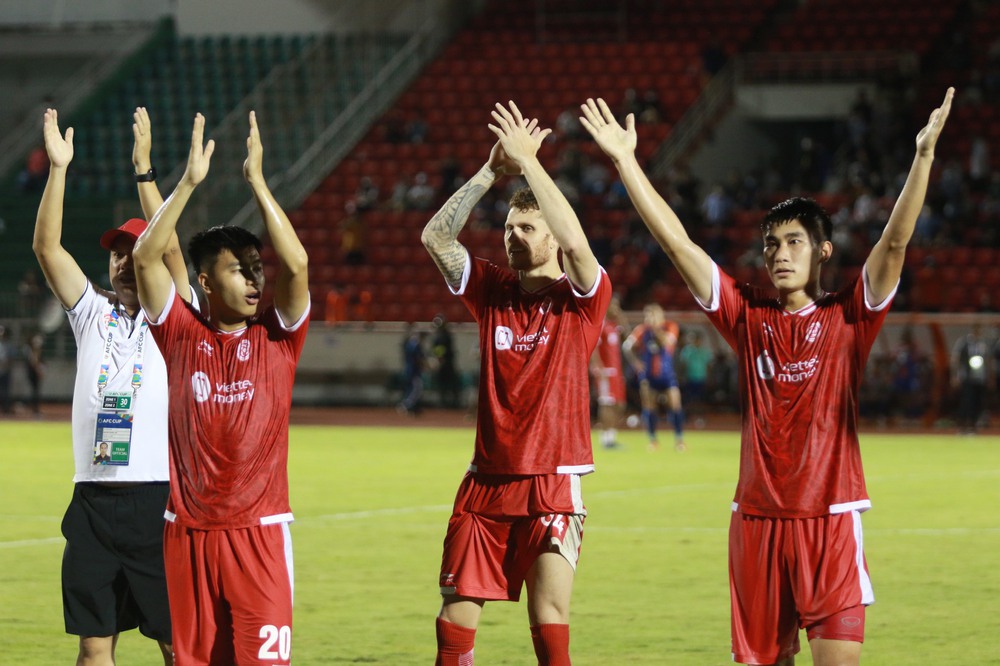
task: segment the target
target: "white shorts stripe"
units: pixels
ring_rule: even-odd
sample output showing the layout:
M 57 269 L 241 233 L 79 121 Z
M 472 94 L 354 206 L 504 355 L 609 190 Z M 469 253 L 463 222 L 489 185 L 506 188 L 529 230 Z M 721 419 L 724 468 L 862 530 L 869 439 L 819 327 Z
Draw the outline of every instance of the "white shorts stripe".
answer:
M 570 477 L 571 481 L 571 490 L 574 513 L 579 514 L 586 515 L 586 509 L 585 509 L 582 497 L 582 487 L 580 475 L 573 475 Z
M 856 545 L 856 564 L 858 571 L 862 596 L 861 603 L 867 606 L 875 602 L 873 587 L 867 571 L 865 567 L 863 549 L 863 535 L 860 511 L 856 510 L 851 512 L 853 522 Z
M 291 535 L 288 522 L 282 522 L 281 526 L 284 538 L 284 552 L 291 593 L 292 602 L 294 606 L 294 566 Z

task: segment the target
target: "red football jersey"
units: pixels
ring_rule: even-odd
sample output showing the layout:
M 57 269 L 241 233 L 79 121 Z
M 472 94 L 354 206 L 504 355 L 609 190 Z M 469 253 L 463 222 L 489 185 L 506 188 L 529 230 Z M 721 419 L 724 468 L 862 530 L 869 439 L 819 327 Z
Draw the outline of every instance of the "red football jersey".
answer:
M 616 375 L 622 376 L 622 368 L 621 336 L 622 328 L 618 323 L 607 321 L 603 323 L 596 350 L 600 366 L 605 369 L 614 370 Z
M 804 518 L 870 507 L 864 479 L 858 437 L 858 394 L 866 362 L 895 292 L 874 309 L 866 302 L 864 282 L 860 277 L 839 292 L 826 295 L 795 313 L 785 311 L 774 298 L 749 285 L 738 285 L 716 266 L 713 287 L 713 301 L 706 309 L 709 318 L 737 354 L 742 420 L 740 471 L 735 500 L 740 511 L 749 514 L 785 518 Z
M 526 292 L 513 272 L 481 259 L 469 258 L 461 287 L 456 291 L 478 322 L 481 357 L 478 428 L 472 470 L 492 474 L 515 474 L 588 473 L 593 471 L 589 406 L 589 364 L 612 293 L 609 278 L 601 268 L 598 278 L 588 294 L 578 294 L 565 275 L 536 292 Z
M 167 511 L 178 524 L 200 529 L 232 529 L 291 520 L 287 481 L 288 425 L 295 369 L 308 330 L 308 311 L 290 328 L 285 328 L 272 306 L 240 332 L 226 333 L 215 328 L 175 294 L 155 325 L 151 322 L 150 329 L 166 361 L 170 396 L 169 431 L 171 485 Z

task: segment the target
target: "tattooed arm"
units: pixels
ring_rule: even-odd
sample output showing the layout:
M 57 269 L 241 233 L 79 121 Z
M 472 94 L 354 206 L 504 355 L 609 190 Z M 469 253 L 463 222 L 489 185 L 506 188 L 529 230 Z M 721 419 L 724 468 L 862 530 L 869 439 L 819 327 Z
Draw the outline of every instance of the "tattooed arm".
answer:
M 457 241 L 457 237 L 467 221 L 472 211 L 491 186 L 503 175 L 516 175 L 521 172 L 516 163 L 508 157 L 499 142 L 491 150 L 489 161 L 450 198 L 426 225 L 422 233 L 421 240 L 450 286 L 457 289 L 460 285 L 468 255 L 466 248 Z

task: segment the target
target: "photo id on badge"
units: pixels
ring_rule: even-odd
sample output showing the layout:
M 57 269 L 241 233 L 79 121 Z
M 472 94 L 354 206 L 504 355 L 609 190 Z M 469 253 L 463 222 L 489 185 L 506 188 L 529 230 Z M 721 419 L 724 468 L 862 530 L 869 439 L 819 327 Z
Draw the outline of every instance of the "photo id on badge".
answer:
M 132 414 L 127 411 L 131 408 L 132 396 L 127 394 L 108 394 L 102 397 L 102 407 L 106 410 L 110 409 L 116 411 L 101 411 L 97 414 L 93 465 L 118 465 L 123 466 L 129 464 L 130 450 L 133 422 L 132 424 Z

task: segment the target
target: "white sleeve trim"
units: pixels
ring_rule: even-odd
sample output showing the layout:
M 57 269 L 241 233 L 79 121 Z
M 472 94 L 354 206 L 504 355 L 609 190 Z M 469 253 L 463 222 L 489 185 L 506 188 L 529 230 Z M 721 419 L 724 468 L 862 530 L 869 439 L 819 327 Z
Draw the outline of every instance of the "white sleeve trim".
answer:
M 899 285 L 899 279 L 896 283 L 892 290 L 881 303 L 873 306 L 870 302 L 869 295 L 869 279 L 867 269 L 867 263 L 862 267 L 862 277 L 864 285 L 864 299 L 866 308 L 871 311 L 880 311 L 888 307 L 897 292 Z
M 278 321 L 281 328 L 287 332 L 293 332 L 300 328 L 305 321 L 306 321 L 311 310 L 311 294 L 307 299 L 307 304 L 303 312 L 300 316 L 298 320 L 291 325 L 287 326 L 281 316 L 280 312 L 276 311 Z
M 97 293 L 89 279 L 85 281 L 85 287 L 74 305 L 69 308 L 65 308 L 65 311 L 69 314 L 76 315 L 78 309 L 88 295 Z
M 602 281 L 602 275 L 605 274 L 605 270 L 599 264 L 598 267 L 599 270 L 593 285 L 586 294 L 578 291 L 575 284 L 567 277 L 567 279 L 571 287 L 572 292 L 577 298 L 588 299 L 596 295 L 597 292 Z
M 446 285 L 453 295 L 459 296 L 463 295 L 471 275 L 471 268 L 472 260 L 467 248 L 465 250 L 465 264 L 463 269 L 463 273 L 459 287 L 456 290 L 445 278 Z
M 288 523 L 293 522 L 294 518 L 292 513 L 291 512 L 260 517 L 260 525 L 269 525 L 281 523 Z
M 872 504 L 870 499 L 860 500 L 830 505 L 829 510 L 830 514 L 836 514 L 854 511 L 862 512 L 871 509 Z
M 712 267 L 712 289 L 710 302 L 706 304 L 692 292 L 692 295 L 700 307 L 707 312 L 714 312 L 719 309 L 721 300 L 720 296 L 721 284 L 720 270 L 717 264 L 713 262 Z
M 594 464 L 584 464 L 582 465 L 573 465 L 557 466 L 556 471 L 557 474 L 585 475 L 594 472 L 595 468 Z
M 170 287 L 170 291 L 163 310 L 161 312 L 159 317 L 155 320 L 147 317 L 148 324 L 152 326 L 159 326 L 165 321 L 172 308 L 177 293 L 175 284 L 171 280 Z
M 189 284 L 190 305 L 197 311 L 200 312 L 200 302 L 197 293 L 193 284 Z

